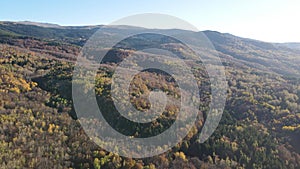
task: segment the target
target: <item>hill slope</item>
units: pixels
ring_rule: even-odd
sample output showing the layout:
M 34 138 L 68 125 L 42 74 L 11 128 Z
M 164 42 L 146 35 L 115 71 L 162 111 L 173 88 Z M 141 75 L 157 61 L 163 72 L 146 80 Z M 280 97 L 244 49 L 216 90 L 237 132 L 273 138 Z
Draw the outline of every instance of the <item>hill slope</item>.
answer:
M 117 154 L 110 153 L 99 147 L 86 135 L 79 123 L 72 105 L 71 86 L 74 61 L 88 38 L 101 27 L 49 27 L 18 23 L 2 22 L 0 26 L 0 124 L 0 168 L 141 168 L 291 168 L 300 168 L 300 153 L 299 144 L 300 128 L 300 94 L 299 65 L 300 55 L 299 51 L 259 41 L 237 37 L 232 35 L 211 31 L 202 32 L 209 38 L 217 50 L 215 54 L 220 57 L 225 68 L 229 89 L 223 117 L 216 131 L 205 143 L 201 144 L 197 140 L 208 112 L 211 92 L 208 76 L 204 66 L 187 59 L 201 89 L 201 107 L 198 114 L 204 117 L 197 120 L 192 130 L 184 140 L 170 151 L 154 157 L 145 159 L 134 159 L 121 157 Z M 118 114 L 114 107 L 110 93 L 111 79 L 117 64 L 136 50 L 125 48 L 127 44 L 110 52 L 95 79 L 96 87 L 95 91 L 98 103 L 103 115 L 113 128 L 122 134 L 132 137 L 142 137 L 156 135 L 172 125 L 176 117 L 177 107 L 170 104 L 157 120 L 143 127 L 128 120 Z M 169 97 L 176 101 L 180 95 L 177 84 L 169 75 L 159 71 L 148 70 L 141 73 L 132 80 L 131 89 L 131 102 L 138 110 L 146 110 L 150 107 L 147 95 L 151 91 L 157 89 L 167 92 Z M 122 26 L 105 30 L 109 36 L 111 33 L 120 34 L 142 28 L 126 27 Z M 190 53 L 179 45 L 172 43 L 165 43 L 180 52 L 182 58 Z M 182 30 L 157 30 L 171 32 L 175 34 L 192 33 Z M 80 119 L 98 124 L 102 124 L 96 119 L 86 119 Z M 114 148 L 120 149 L 126 146 L 119 143 Z M 142 57 L 151 57 L 146 53 L 141 53 Z M 83 83 L 80 79 L 75 83 Z

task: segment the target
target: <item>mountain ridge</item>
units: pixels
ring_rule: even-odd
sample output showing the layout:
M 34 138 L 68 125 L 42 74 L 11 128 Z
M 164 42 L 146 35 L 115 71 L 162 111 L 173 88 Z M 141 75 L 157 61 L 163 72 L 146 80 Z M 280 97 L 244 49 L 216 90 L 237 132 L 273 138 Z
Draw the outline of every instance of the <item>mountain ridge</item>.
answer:
M 223 33 L 216 31 L 207 30 L 198 32 L 176 29 L 165 29 L 161 30 L 157 29 L 148 29 L 158 33 L 177 34 L 193 33 L 202 33 L 209 39 L 219 53 L 221 59 L 225 60 L 230 60 L 238 64 L 242 63 L 248 66 L 258 68 L 262 70 L 269 70 L 282 75 L 286 75 L 296 77 L 300 75 L 300 69 L 298 65 L 300 64 L 300 50 L 293 48 L 286 44 L 270 43 L 252 39 L 239 37 L 228 33 Z M 105 25 L 87 26 L 75 26 L 45 27 L 39 26 L 35 23 L 29 22 L 24 23 L 12 22 L 0 22 L 0 36 L 2 37 L 1 41 L 7 43 L 12 43 L 11 40 L 16 39 L 13 41 L 24 41 L 25 39 L 36 38 L 46 42 L 42 43 L 53 45 L 58 44 L 75 45 L 81 48 L 96 31 L 103 28 L 103 32 L 110 36 L 113 34 L 136 33 L 140 32 L 140 29 L 146 29 L 146 28 L 127 26 L 117 26 L 119 25 L 105 27 Z M 16 42 L 23 46 L 25 43 Z M 53 53 L 53 50 L 48 52 Z M 189 35 L 188 37 L 194 37 Z
M 8 24 L 6 23 L 14 24 L 27 25 L 36 26 L 46 28 L 68 29 L 85 29 L 100 28 L 107 25 L 102 24 L 98 25 L 81 25 L 75 26 L 77 25 L 71 26 L 67 26 L 58 24 L 43 22 L 23 21 L 0 21 L 0 25 L 4 23 Z M 296 48 L 291 46 L 297 46 L 298 49 L 300 45 L 300 42 L 284 42 L 280 43 L 272 42 L 268 42 L 261 40 L 257 40 L 252 38 L 244 37 L 237 36 L 231 33 L 226 33 L 214 30 L 201 30 L 203 31 L 198 31 L 200 32 L 219 33 L 229 37 L 242 38 L 242 39 L 254 41 L 268 43 L 273 44 L 277 44 L 291 48 Z M 147 28 L 134 26 L 130 26 L 124 25 L 125 28 L 136 28 L 149 29 Z M 190 30 L 185 30 L 174 28 L 172 29 L 163 29 L 166 30 L 177 30 L 188 31 Z M 115 25 L 120 27 L 123 25 Z

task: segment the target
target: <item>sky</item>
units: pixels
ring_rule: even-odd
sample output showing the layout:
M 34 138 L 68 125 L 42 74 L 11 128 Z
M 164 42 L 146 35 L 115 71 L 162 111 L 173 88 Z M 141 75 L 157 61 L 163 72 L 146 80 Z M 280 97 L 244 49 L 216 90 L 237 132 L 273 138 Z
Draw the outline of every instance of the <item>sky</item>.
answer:
M 124 17 L 137 14 L 150 13 L 156 13 L 172 15 L 188 22 L 195 26 L 200 30 L 212 30 L 224 33 L 230 33 L 237 36 L 271 42 L 300 42 L 300 0 L 204 0 L 84 0 L 51 0 L 47 1 L 37 0 L 11 0 L 3 1 L 0 2 L 1 9 L 0 12 L 0 21 L 29 21 L 53 23 L 63 25 L 93 25 L 108 24 Z

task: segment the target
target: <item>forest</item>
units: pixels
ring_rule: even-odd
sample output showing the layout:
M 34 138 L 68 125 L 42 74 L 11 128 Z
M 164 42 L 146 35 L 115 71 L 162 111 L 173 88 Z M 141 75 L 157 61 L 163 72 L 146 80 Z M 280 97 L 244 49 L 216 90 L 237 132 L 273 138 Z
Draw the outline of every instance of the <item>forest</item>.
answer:
M 72 100 L 72 78 L 77 56 L 88 38 L 101 26 L 92 28 L 82 27 L 70 27 L 48 28 L 30 25 L 25 25 L 8 22 L 0 22 L 0 160 L 0 168 L 8 169 L 15 168 L 79 168 L 108 169 L 115 168 L 126 169 L 203 168 L 209 168 L 224 169 L 228 168 L 245 169 L 257 168 L 274 169 L 295 169 L 300 168 L 300 80 L 299 75 L 300 51 L 283 46 L 247 39 L 240 38 L 232 35 L 209 31 L 204 32 L 214 45 L 225 69 L 228 86 L 226 103 L 221 121 L 213 135 L 205 143 L 200 143 L 197 139 L 205 121 L 209 108 L 211 91 L 208 76 L 203 65 L 191 64 L 200 89 L 201 107 L 198 114 L 204 117 L 199 118 L 186 137 L 178 144 L 170 150 L 157 156 L 142 159 L 124 157 L 117 154 L 109 152 L 98 146 L 94 140 L 90 138 L 80 124 L 79 120 L 92 120 L 87 118 L 78 119 Z M 147 137 L 156 135 L 164 131 L 172 125 L 176 119 L 178 109 L 175 105 L 169 104 L 161 115 L 156 120 L 141 126 L 121 116 L 114 106 L 111 93 L 112 77 L 115 69 L 121 61 L 137 49 L 115 48 L 103 61 L 103 67 L 97 71 L 94 90 L 99 107 L 105 118 L 114 129 L 125 135 L 133 137 Z M 135 76 L 131 83 L 130 94 L 130 102 L 137 110 L 148 110 L 151 106 L 147 96 L 152 91 L 158 89 L 175 99 L 181 97 L 177 82 L 168 74 L 154 69 L 141 72 Z M 188 53 L 180 45 L 171 46 L 183 56 Z M 121 28 L 113 31 L 121 33 L 127 28 Z M 93 120 L 95 124 L 101 126 L 101 122 Z M 125 145 L 120 144 L 115 148 L 121 148 Z

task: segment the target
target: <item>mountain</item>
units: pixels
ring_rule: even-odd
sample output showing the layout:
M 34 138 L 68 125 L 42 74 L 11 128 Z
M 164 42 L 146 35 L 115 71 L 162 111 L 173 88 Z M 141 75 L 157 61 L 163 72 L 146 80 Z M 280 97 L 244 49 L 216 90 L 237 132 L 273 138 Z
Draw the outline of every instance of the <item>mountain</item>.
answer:
M 0 145 L 0 168 L 162 168 L 273 168 L 296 169 L 300 167 L 300 151 L 299 147 L 300 129 L 300 67 L 300 53 L 295 44 L 274 44 L 235 36 L 231 34 L 212 31 L 194 32 L 176 29 L 164 30 L 150 30 L 153 32 L 184 36 L 188 34 L 191 41 L 197 40 L 198 34 L 205 34 L 217 51 L 213 51 L 203 48 L 196 48 L 207 57 L 219 56 L 224 67 L 228 86 L 225 106 L 221 121 L 213 135 L 202 144 L 197 140 L 208 116 L 212 99 L 211 83 L 204 65 L 196 59 L 194 54 L 182 44 L 170 37 L 159 38 L 155 33 L 135 36 L 119 43 L 106 54 L 94 79 L 96 89 L 91 89 L 84 76 L 73 80 L 75 61 L 89 38 L 100 28 L 107 39 L 101 40 L 108 43 L 110 38 L 147 29 L 127 26 L 106 27 L 102 25 L 96 26 L 62 26 L 50 24 L 26 22 L 0 22 Z M 95 97 L 103 116 L 109 125 L 116 131 L 131 138 L 144 138 L 158 135 L 172 126 L 177 119 L 180 108 L 177 104 L 183 92 L 188 93 L 188 90 L 180 90 L 175 78 L 163 71 L 152 69 L 142 71 L 132 79 L 129 90 L 130 102 L 136 110 L 147 112 L 151 107 L 151 97 L 148 101 L 151 91 L 159 90 L 164 92 L 170 100 L 164 111 L 157 119 L 147 123 L 136 123 L 122 116 L 115 106 L 111 90 L 113 76 L 116 69 L 124 59 L 137 52 L 141 62 L 147 58 L 153 59 L 164 54 L 152 53 L 142 50 L 146 45 L 174 51 L 191 69 L 200 91 L 199 117 L 186 137 L 172 149 L 162 154 L 152 157 L 139 159 L 124 157 L 116 153 L 111 153 L 96 144 L 97 139 L 87 137 L 89 133 L 98 133 L 94 130 L 84 130 L 80 123 L 85 122 L 91 126 L 95 125 L 102 130 L 103 122 L 96 117 L 79 117 L 74 108 L 72 93 L 72 83 L 79 86 L 86 95 Z M 120 141 L 118 143 L 111 141 L 106 145 L 113 146 L 114 150 L 123 150 L 127 145 Z M 174 71 L 181 71 L 181 65 L 175 63 L 170 59 L 165 62 L 170 66 L 175 65 Z M 132 60 L 127 65 L 138 65 L 138 61 Z M 122 98 L 115 98 L 120 104 L 126 101 Z M 92 113 L 87 106 L 85 115 Z M 91 98 L 87 97 L 81 102 L 89 102 Z M 89 59 L 96 60 L 92 55 Z M 85 71 L 87 75 L 93 72 Z M 136 149 L 143 150 L 143 146 Z
M 52 26 L 54 25 L 49 26 L 49 24 L 40 23 L 22 22 L 1 22 L 0 25 L 0 35 L 10 35 L 14 37 L 32 37 L 41 39 L 54 40 L 71 43 L 72 44 L 82 45 L 95 31 L 101 27 L 102 26 L 84 26 L 72 27 Z
M 285 48 L 285 44 L 279 44 L 268 43 L 260 41 L 249 39 L 237 37 L 229 34 L 222 34 L 217 32 L 209 31 L 205 31 L 206 36 L 211 40 L 217 50 L 224 54 L 223 56 L 237 63 L 243 63 L 249 66 L 253 67 L 267 71 L 270 71 L 284 75 L 291 76 L 295 77 L 299 75 L 300 68 L 299 67 L 300 62 L 299 58 L 300 54 L 300 51 L 293 49 Z
M 300 43 L 295 42 L 293 43 L 285 43 L 277 44 L 277 45 L 285 47 L 292 49 L 295 49 L 300 50 Z
M 20 24 L 29 25 L 33 25 L 41 27 L 50 28 L 60 28 L 61 26 L 57 24 L 45 23 L 36 22 L 26 21 L 22 21 L 18 22 L 15 22 L 15 24 Z
M 239 64 L 246 64 L 249 66 L 258 68 L 264 70 L 272 71 L 281 74 L 291 76 L 300 76 L 300 67 L 298 66 L 300 63 L 299 57 L 300 51 L 296 49 L 299 47 L 299 43 L 288 43 L 276 44 L 238 37 L 230 34 L 225 34 L 214 31 L 202 31 L 209 39 L 220 53 L 220 57 L 233 61 Z M 89 37 L 103 26 L 69 26 L 65 27 L 61 26 L 36 26 L 39 25 L 43 25 L 43 23 L 19 22 L 2 22 L 0 25 L 0 35 L 8 36 L 8 35 L 16 37 L 30 37 L 58 42 L 61 43 L 68 43 L 80 46 L 83 46 Z M 110 27 L 108 30 L 106 27 L 104 32 L 110 33 L 121 34 L 127 31 L 135 31 L 142 28 L 132 27 L 118 26 L 116 27 Z M 171 29 L 173 30 L 156 30 L 161 33 L 165 32 L 173 34 L 181 34 L 190 33 L 190 31 Z

